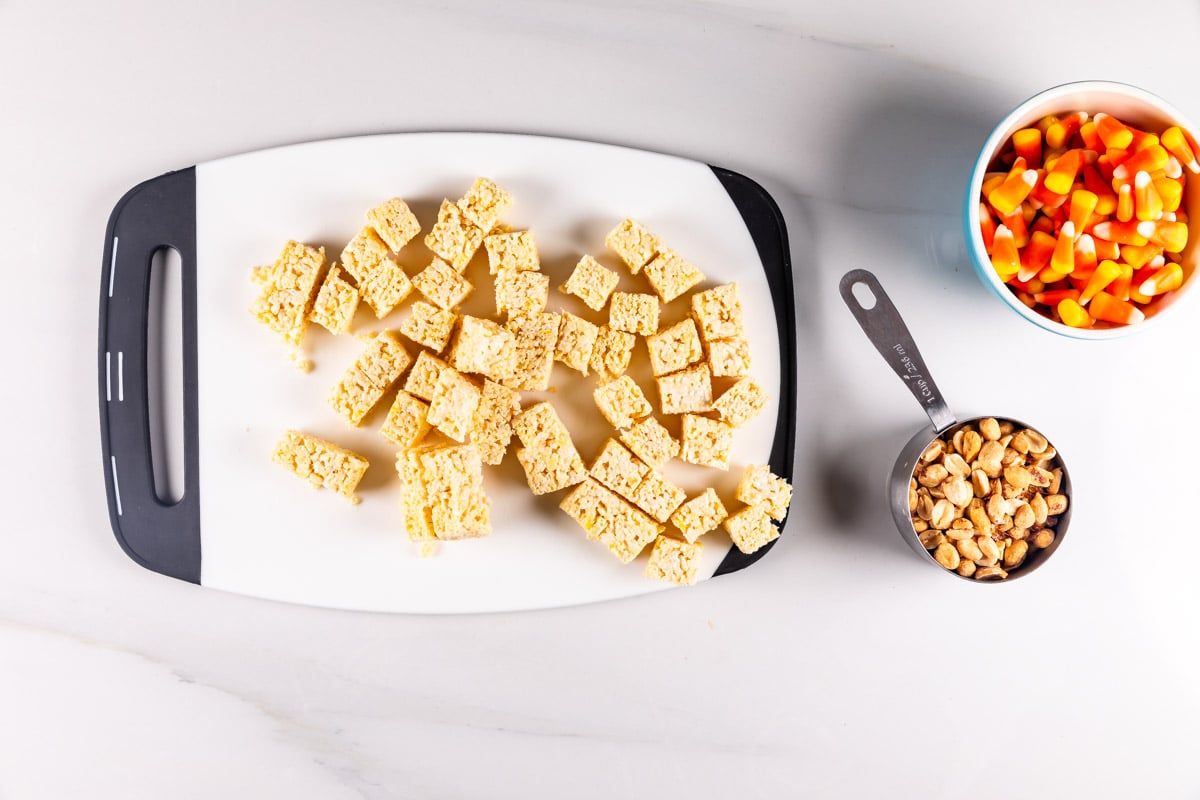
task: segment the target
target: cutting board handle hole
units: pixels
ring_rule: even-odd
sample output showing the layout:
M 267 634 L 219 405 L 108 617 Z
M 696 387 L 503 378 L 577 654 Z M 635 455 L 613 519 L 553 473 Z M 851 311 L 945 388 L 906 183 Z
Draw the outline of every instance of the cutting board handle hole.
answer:
M 182 260 L 179 252 L 172 247 L 164 246 L 155 250 L 151 258 L 147 322 L 146 372 L 150 443 L 154 489 L 157 500 L 166 505 L 174 505 L 182 499 L 184 488 L 184 394 L 182 292 Z
M 864 282 L 859 281 L 852 284 L 851 291 L 856 301 L 863 310 L 870 310 L 875 307 L 877 301 L 875 296 L 870 287 Z

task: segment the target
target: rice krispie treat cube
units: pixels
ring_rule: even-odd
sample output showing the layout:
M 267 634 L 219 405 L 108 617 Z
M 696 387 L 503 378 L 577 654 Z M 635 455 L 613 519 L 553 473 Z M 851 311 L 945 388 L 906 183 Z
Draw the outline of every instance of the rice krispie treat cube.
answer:
M 349 331 L 359 300 L 359 291 L 343 277 L 343 271 L 335 264 L 327 274 L 316 297 L 309 319 L 325 328 L 333 334 L 343 334 Z
M 626 218 L 606 235 L 605 246 L 616 252 L 635 275 L 650 261 L 659 248 L 659 239 L 638 221 Z
M 702 535 L 717 528 L 728 515 L 725 507 L 714 489 L 709 487 L 704 492 L 685 502 L 671 515 L 671 522 L 683 535 L 688 542 L 694 542 Z
M 420 233 L 420 225 L 415 215 L 403 199 L 395 196 L 367 212 L 368 221 L 379 237 L 392 251 L 399 251 Z
M 359 291 L 364 301 L 372 308 L 377 318 L 381 319 L 386 316 L 410 294 L 413 288 L 413 284 L 398 263 L 390 259 L 386 259 L 379 267 L 359 283 Z
M 644 573 L 648 577 L 680 585 L 695 585 L 703 545 L 698 542 L 692 543 L 680 541 L 660 534 L 656 539 Z
M 692 295 L 692 315 L 696 320 L 705 343 L 744 335 L 743 313 L 736 282 L 723 285 Z
M 510 388 L 525 391 L 545 391 L 549 386 L 560 325 L 560 314 L 544 312 L 527 316 L 510 318 L 505 327 L 516 337 L 516 365 L 511 377 L 501 382 Z
M 774 526 L 764 505 L 754 505 L 744 507 L 730 515 L 724 521 L 724 526 L 734 544 L 743 553 L 750 554 L 779 537 L 779 530 Z
M 401 451 L 397 457 L 396 467 L 401 480 L 401 502 L 406 532 L 411 542 L 426 542 L 436 538 L 433 527 L 431 510 L 427 499 L 420 461 L 420 452 L 415 450 Z
M 517 450 L 516 455 L 524 470 L 528 484 L 535 495 L 556 491 L 578 483 L 586 477 L 586 470 L 569 434 L 553 406 L 547 402 L 540 402 L 519 413 L 513 419 L 513 431 L 525 447 Z
M 496 274 L 494 282 L 495 297 L 497 313 L 507 313 L 510 317 L 527 316 L 543 312 L 547 304 L 549 289 L 549 276 L 536 271 L 519 271 L 504 269 Z
M 661 411 L 665 414 L 696 413 L 710 411 L 712 402 L 712 376 L 707 363 L 703 363 L 675 373 L 655 378 L 658 388 Z
M 438 378 L 442 370 L 448 366 L 444 361 L 423 350 L 418 353 L 403 387 L 404 391 L 427 402 L 431 401 L 437 390 Z
M 577 484 L 560 502 L 559 507 L 581 526 L 588 534 L 589 539 L 594 538 L 591 534 L 593 528 L 600 519 L 611 517 L 615 509 L 627 503 L 614 493 L 590 477 Z
M 451 367 L 445 367 L 440 370 L 427 417 L 429 423 L 447 436 L 460 443 L 465 441 L 471 428 L 476 410 L 481 398 L 481 390 L 474 382 Z
M 659 469 L 666 463 L 680 454 L 680 444 L 655 417 L 649 416 L 632 424 L 629 428 L 619 431 L 619 438 L 632 452 L 652 469 Z
M 625 373 L 629 365 L 636 338 L 633 334 L 615 330 L 607 326 L 600 326 L 590 362 L 591 370 L 601 377 L 609 379 L 619 377 Z
M 659 249 L 657 253 L 644 267 L 646 278 L 664 303 L 670 302 L 703 281 L 705 277 L 700 270 L 672 250 L 664 247 Z
M 501 215 L 512 205 L 513 196 L 486 177 L 478 177 L 465 195 L 457 201 L 457 205 L 467 219 L 483 232 L 490 232 L 496 225 Z
M 713 404 L 713 409 L 719 413 L 721 419 L 733 427 L 739 427 L 760 413 L 766 405 L 768 397 L 764 390 L 750 378 L 743 378 L 723 393 Z
M 511 376 L 516 364 L 515 338 L 511 332 L 491 320 L 464 314 L 461 319 L 458 332 L 450 355 L 449 364 L 461 372 L 476 373 L 495 380 L 502 380 Z
M 665 523 L 673 513 L 686 500 L 686 492 L 658 472 L 650 470 L 637 487 L 631 500 L 643 511 L 660 523 Z
M 370 381 L 384 391 L 388 390 L 399 379 L 412 363 L 412 358 L 396 335 L 390 331 L 381 331 L 371 338 L 357 360 L 356 365 Z
M 618 284 L 620 277 L 618 273 L 605 267 L 590 255 L 584 255 L 577 264 L 567 281 L 558 288 L 562 293 L 576 296 L 594 311 L 601 311 Z
M 501 463 L 512 438 L 512 418 L 521 411 L 519 393 L 491 380 L 485 380 L 470 432 L 471 440 L 479 449 L 484 464 L 497 465 Z
M 345 419 L 352 425 L 359 426 L 365 417 L 384 395 L 384 390 L 376 386 L 362 374 L 358 367 L 352 366 L 342 377 L 332 391 L 328 399 L 328 404 L 337 414 Z
M 633 501 L 638 487 L 650 472 L 649 468 L 635 457 L 633 453 L 616 441 L 610 438 L 606 442 L 588 470 L 588 475 L 623 497 Z
M 441 540 L 453 540 L 485 536 L 491 533 L 489 514 L 490 502 L 483 489 L 482 462 L 478 450 L 472 443 L 421 452 L 420 461 L 427 502 L 431 510 L 432 524 L 435 536 Z
M 412 279 L 412 284 L 427 298 L 433 303 L 444 310 L 453 310 L 469 296 L 473 290 L 473 285 L 447 263 L 439 258 L 434 258 L 429 265 Z
M 255 273 L 261 280 L 262 290 L 250 310 L 258 321 L 279 335 L 291 346 L 299 346 L 305 332 L 307 320 L 318 288 L 318 278 L 325 262 L 324 248 L 315 249 L 294 241 L 288 241 L 279 257 L 265 273 Z
M 688 318 L 647 338 L 646 342 L 653 375 L 658 376 L 676 372 L 704 359 L 703 348 L 694 321 Z
M 531 271 L 535 272 L 540 270 L 540 261 L 537 246 L 532 232 L 527 230 L 516 232 L 493 233 L 485 237 L 483 243 L 488 255 L 490 273 L 494 275 L 502 271 Z
M 552 404 L 547 401 L 543 401 L 534 404 L 517 414 L 513 420 L 513 432 L 525 447 L 536 450 L 559 446 L 571 442 L 570 434 Z
M 681 459 L 690 463 L 722 470 L 728 470 L 730 452 L 733 440 L 733 428 L 723 422 L 691 414 L 686 414 L 682 417 L 681 448 Z
M 652 407 L 641 389 L 630 376 L 625 376 L 603 383 L 595 389 L 593 394 L 596 405 L 610 424 L 619 429 L 627 428 L 636 421 L 652 414 Z
M 708 341 L 709 361 L 713 375 L 719 377 L 743 377 L 749 374 L 751 364 L 749 342 L 744 336 L 738 336 L 725 339 Z
M 586 470 L 583 462 L 573 445 L 543 449 L 517 448 L 516 455 L 525 473 L 528 485 L 534 495 L 541 495 L 567 488 L 581 482 L 586 476 Z
M 762 505 L 773 519 L 780 521 L 786 516 L 792 497 L 792 486 L 783 478 L 772 473 L 768 465 L 751 465 L 745 467 L 736 491 L 736 498 L 747 505 Z
M 588 539 L 600 541 L 623 563 L 629 563 L 662 531 L 662 527 L 648 516 L 593 479 L 587 478 L 568 494 L 559 505 L 563 510 L 585 529 Z
M 561 312 L 560 328 L 555 350 L 555 359 L 586 376 L 600 330 L 599 326 L 569 312 Z
M 390 332 L 385 331 L 374 337 L 356 361 L 345 373 L 330 395 L 329 404 L 337 413 L 353 425 L 358 427 L 365 417 L 409 366 L 411 360 L 403 346 Z
M 341 262 L 344 269 L 360 284 L 372 273 L 384 265 L 390 258 L 390 250 L 372 227 L 366 226 L 361 229 L 342 251 Z
M 426 246 L 461 273 L 466 267 L 482 243 L 485 232 L 477 227 L 466 217 L 458 206 L 448 200 L 444 200 L 439 210 L 438 220 L 424 239 Z
M 427 420 L 429 405 L 425 402 L 402 390 L 398 390 L 381 430 L 382 435 L 391 442 L 405 449 L 415 447 L 427 434 L 431 428 Z
M 399 329 L 400 333 L 416 343 L 423 345 L 438 353 L 444 351 L 451 338 L 457 318 L 456 314 L 450 311 L 444 310 L 424 301 L 415 301 L 411 306 L 410 314 Z
M 288 430 L 276 446 L 272 458 L 297 476 L 307 480 L 313 487 L 330 489 L 353 503 L 359 503 L 353 492 L 369 465 L 366 458 L 354 452 L 322 439 L 294 430 Z
M 645 336 L 652 335 L 658 331 L 659 309 L 658 297 L 649 294 L 625 292 L 612 293 L 608 326 L 612 329 Z

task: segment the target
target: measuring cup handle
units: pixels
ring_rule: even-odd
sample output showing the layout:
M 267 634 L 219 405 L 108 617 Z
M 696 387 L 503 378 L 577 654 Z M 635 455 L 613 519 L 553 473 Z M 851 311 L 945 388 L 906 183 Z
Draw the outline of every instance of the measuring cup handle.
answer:
M 928 370 L 916 344 L 896 308 L 873 274 L 865 270 L 852 270 L 841 278 L 839 289 L 844 301 L 876 349 L 926 411 L 936 431 L 940 433 L 954 425 L 956 421 Z M 852 290 L 857 285 L 864 285 L 874 297 L 874 305 L 864 307 Z

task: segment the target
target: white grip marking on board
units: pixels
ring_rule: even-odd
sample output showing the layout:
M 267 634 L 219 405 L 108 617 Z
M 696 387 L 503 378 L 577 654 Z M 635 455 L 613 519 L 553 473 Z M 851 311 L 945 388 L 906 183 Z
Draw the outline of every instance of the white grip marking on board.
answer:
M 110 460 L 113 485 L 113 490 L 116 506 L 118 516 L 122 516 L 123 514 L 115 456 L 110 456 Z
M 108 296 L 110 299 L 113 295 L 117 253 L 119 241 L 119 237 L 114 236 L 113 243 L 112 254 L 110 264 L 110 271 L 108 289 Z

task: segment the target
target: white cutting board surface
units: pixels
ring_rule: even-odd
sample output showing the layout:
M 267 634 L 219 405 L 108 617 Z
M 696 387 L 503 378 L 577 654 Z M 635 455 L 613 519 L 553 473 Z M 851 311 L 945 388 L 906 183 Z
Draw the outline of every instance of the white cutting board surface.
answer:
M 584 252 L 616 269 L 617 259 L 603 250 L 603 236 L 621 217 L 635 216 L 707 275 L 711 284 L 738 280 L 752 348 L 753 375 L 773 396 L 764 413 L 738 432 L 729 474 L 672 462 L 665 471 L 691 494 L 712 484 L 730 501 L 741 465 L 768 461 L 777 417 L 780 371 L 774 308 L 759 257 L 737 209 L 709 167 L 698 162 L 607 145 L 521 135 L 436 133 L 381 135 L 301 144 L 214 161 L 197 166 L 197 289 L 202 585 L 251 595 L 328 607 L 430 613 L 493 611 L 568 605 L 633 595 L 669 587 L 642 575 L 647 555 L 623 565 L 556 507 L 564 492 L 533 498 L 510 448 L 504 464 L 485 473 L 495 531 L 485 539 L 441 543 L 433 558 L 421 558 L 403 530 L 393 448 L 378 432 L 383 408 L 354 430 L 325 404 L 329 391 L 362 347 L 352 336 L 334 337 L 313 325 L 304 350 L 316 367 L 306 375 L 289 362 L 287 348 L 246 312 L 257 291 L 249 279 L 250 268 L 272 261 L 288 238 L 324 246 L 330 261 L 365 222 L 365 210 L 391 196 L 405 197 L 427 232 L 442 199 L 460 197 L 478 175 L 488 176 L 515 194 L 515 205 L 503 219 L 513 227 L 533 230 L 551 283 L 550 310 L 567 309 L 598 322 L 601 317 L 556 290 Z M 372 463 L 360 488 L 361 504 L 354 507 L 330 492 L 313 490 L 269 460 L 274 444 L 286 428 L 301 429 L 364 453 Z M 524 403 L 552 399 L 588 463 L 611 432 L 590 399 L 595 377 L 585 378 L 557 363 L 550 393 L 523 393 Z M 465 273 L 477 289 L 465 307 L 469 314 L 495 311 L 483 250 Z M 711 576 L 731 545 L 723 531 L 706 535 L 701 577 Z M 407 304 L 381 322 L 363 305 L 355 320 L 355 333 L 398 327 L 407 314 Z M 430 255 L 417 240 L 398 257 L 410 276 L 425 265 Z M 686 313 L 686 298 L 663 309 L 664 325 Z M 622 266 L 622 289 L 650 290 L 641 276 L 631 277 Z M 645 368 L 632 372 L 653 402 L 658 398 Z M 634 361 L 645 361 L 644 342 L 639 338 Z

